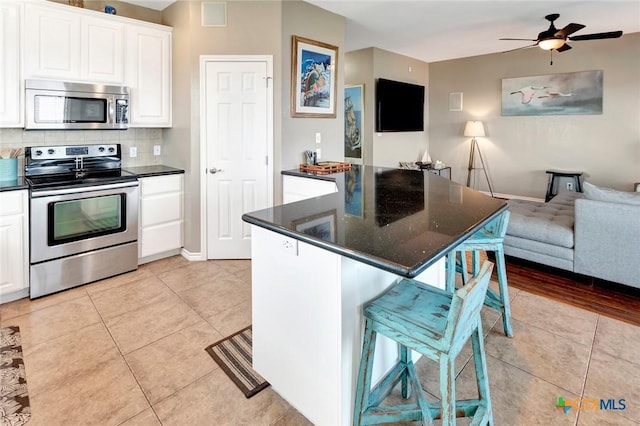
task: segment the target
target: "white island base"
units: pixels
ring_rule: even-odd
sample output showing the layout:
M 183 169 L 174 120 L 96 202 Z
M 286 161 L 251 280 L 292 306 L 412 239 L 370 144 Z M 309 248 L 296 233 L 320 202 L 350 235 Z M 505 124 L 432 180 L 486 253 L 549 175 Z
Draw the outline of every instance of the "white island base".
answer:
M 315 425 L 351 425 L 354 391 L 361 351 L 363 324 L 362 305 L 399 280 L 396 275 L 289 237 L 252 225 L 252 286 L 253 368 L 272 384 L 273 389 Z M 373 380 L 377 380 L 394 364 L 398 357 L 397 344 L 378 335 Z M 441 259 L 415 279 L 444 288 L 445 278 L 445 261 Z M 414 353 L 414 361 L 419 356 Z

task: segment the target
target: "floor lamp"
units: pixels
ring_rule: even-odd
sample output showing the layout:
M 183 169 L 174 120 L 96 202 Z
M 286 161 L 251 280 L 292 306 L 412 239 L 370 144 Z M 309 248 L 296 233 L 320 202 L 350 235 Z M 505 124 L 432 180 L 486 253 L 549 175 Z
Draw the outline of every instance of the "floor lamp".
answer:
M 472 170 L 474 170 L 475 152 L 477 151 L 481 162 L 483 171 L 486 178 L 491 195 L 492 197 L 494 194 L 485 166 L 482 154 L 479 146 L 476 137 L 484 137 L 485 133 L 483 123 L 482 121 L 467 121 L 464 131 L 464 137 L 472 137 L 468 165 L 467 187 L 470 186 Z

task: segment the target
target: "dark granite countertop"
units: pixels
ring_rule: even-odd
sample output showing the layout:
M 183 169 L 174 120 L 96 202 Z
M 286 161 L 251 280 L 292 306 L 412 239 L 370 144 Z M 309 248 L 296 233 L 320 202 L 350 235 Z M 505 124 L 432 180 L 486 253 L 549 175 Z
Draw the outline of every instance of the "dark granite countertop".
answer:
M 0 181 L 0 192 L 8 191 L 19 190 L 29 189 L 29 186 L 23 176 L 18 176 L 17 179 L 2 181 Z
M 313 172 L 303 172 L 298 169 L 293 169 L 289 170 L 280 171 L 282 175 L 286 175 L 298 177 L 318 179 L 319 180 L 336 181 L 337 177 L 343 176 L 344 172 L 340 172 L 327 174 L 320 174 Z
M 506 203 L 427 171 L 393 169 L 370 166 L 354 166 L 351 171 L 336 174 L 335 179 L 340 192 L 244 214 L 244 221 L 402 276 L 415 277 L 502 211 L 507 209 Z
M 177 174 L 183 174 L 184 170 L 162 165 L 153 165 L 151 166 L 147 166 L 125 167 L 123 169 L 128 172 L 136 175 L 139 177 L 148 177 L 164 175 Z

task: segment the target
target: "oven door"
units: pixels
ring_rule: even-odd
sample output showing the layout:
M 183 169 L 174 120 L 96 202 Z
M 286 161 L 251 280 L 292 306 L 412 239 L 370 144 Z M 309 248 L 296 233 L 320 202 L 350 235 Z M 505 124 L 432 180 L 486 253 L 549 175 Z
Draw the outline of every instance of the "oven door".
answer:
M 75 187 L 53 190 L 31 191 L 31 264 L 131 242 L 137 241 L 138 231 L 138 181 L 133 181 L 88 187 Z

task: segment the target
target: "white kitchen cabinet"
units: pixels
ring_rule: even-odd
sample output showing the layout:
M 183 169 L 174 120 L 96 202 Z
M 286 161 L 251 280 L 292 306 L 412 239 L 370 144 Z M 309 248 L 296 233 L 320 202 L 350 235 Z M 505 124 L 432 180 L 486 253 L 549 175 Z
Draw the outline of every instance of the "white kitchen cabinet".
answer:
M 126 32 L 127 57 L 126 76 L 126 84 L 130 90 L 130 127 L 171 127 L 172 121 L 171 98 L 172 98 L 171 77 L 172 32 L 168 26 L 164 28 L 136 25 L 127 25 Z
M 139 239 L 139 260 L 140 264 L 179 253 L 183 243 L 184 212 L 183 207 L 183 190 L 184 178 L 183 174 L 166 175 L 140 178 Z
M 319 179 L 302 177 L 287 175 L 283 175 L 283 204 L 289 203 L 315 197 L 332 193 L 339 192 L 335 181 Z
M 27 296 L 29 292 L 29 267 L 28 194 L 28 190 L 18 190 L 14 191 L 0 192 L 0 304 Z
M 0 55 L 1 59 L 0 64 L 0 127 L 23 127 L 24 120 L 22 112 L 23 86 L 20 74 L 21 70 L 20 63 L 21 32 L 22 4 L 11 2 L 0 2 Z
M 81 79 L 91 82 L 101 82 L 117 84 L 124 84 L 124 65 L 125 61 L 124 52 L 125 25 L 117 22 L 111 22 L 102 18 L 87 18 L 82 19 L 81 32 Z

